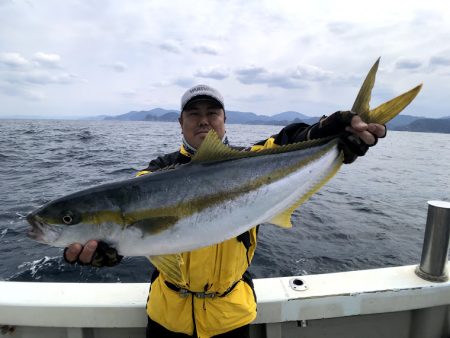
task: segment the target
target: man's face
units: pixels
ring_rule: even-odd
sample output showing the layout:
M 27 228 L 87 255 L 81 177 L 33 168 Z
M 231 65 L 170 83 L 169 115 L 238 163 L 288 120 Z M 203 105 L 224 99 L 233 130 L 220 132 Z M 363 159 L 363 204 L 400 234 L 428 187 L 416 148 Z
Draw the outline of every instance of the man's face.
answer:
M 197 150 L 209 131 L 213 128 L 221 139 L 225 134 L 225 119 L 226 121 L 224 110 L 215 103 L 214 102 L 205 100 L 206 101 L 200 101 L 187 105 L 183 111 L 179 120 L 183 134 L 187 142 Z

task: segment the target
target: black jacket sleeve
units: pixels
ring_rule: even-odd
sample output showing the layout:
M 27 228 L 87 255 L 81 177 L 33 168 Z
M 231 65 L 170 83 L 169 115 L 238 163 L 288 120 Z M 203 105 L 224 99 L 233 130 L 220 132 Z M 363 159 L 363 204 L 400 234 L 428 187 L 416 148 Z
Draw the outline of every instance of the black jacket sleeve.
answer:
M 307 124 L 303 123 L 293 123 L 283 128 L 278 134 L 274 136 L 274 142 L 279 145 L 284 145 L 307 140 L 308 130 L 312 127 Z
M 275 144 L 280 145 L 284 145 L 293 143 L 307 140 L 307 136 L 308 130 L 312 127 L 307 124 L 303 123 L 294 123 L 285 127 L 277 134 L 272 136 L 268 139 L 263 140 L 255 144 L 254 146 L 263 146 L 271 139 Z
M 190 158 L 181 154 L 178 150 L 175 152 L 171 153 L 160 156 L 150 161 L 150 162 L 147 168 L 142 171 L 145 171 L 154 172 L 167 167 L 177 164 L 184 164 L 189 162 Z

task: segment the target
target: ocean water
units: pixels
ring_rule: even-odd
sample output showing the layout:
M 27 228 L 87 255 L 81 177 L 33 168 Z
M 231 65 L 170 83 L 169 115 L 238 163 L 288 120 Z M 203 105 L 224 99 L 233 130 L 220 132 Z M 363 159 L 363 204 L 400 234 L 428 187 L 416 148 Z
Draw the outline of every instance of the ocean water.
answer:
M 345 165 L 327 185 L 293 214 L 293 229 L 282 229 L 270 224 L 260 226 L 258 246 L 250 271 L 258 278 L 322 273 L 393 266 L 419 263 L 426 220 L 427 200 L 450 200 L 450 134 L 388 132 L 388 136 L 352 165 Z M 126 257 L 119 266 L 102 269 L 67 265 L 62 258 L 62 250 L 34 242 L 26 237 L 28 226 L 25 215 L 51 199 L 95 185 L 130 178 L 156 156 L 179 149 L 181 135 L 177 123 L 101 121 L 23 120 L 0 120 L 0 280 L 26 281 L 87 282 L 149 282 L 152 267 L 145 257 Z M 281 127 L 273 126 L 227 125 L 227 132 L 232 145 L 249 145 L 276 133 Z

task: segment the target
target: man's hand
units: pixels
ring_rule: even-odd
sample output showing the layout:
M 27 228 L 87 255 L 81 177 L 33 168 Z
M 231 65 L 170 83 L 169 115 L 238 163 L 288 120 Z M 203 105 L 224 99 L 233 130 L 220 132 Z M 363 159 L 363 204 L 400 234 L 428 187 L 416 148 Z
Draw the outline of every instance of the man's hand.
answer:
M 91 263 L 95 252 L 98 245 L 98 241 L 92 240 L 87 242 L 84 246 L 79 243 L 74 243 L 68 246 L 64 251 L 64 258 L 68 263 L 73 264 L 77 262 L 83 265 L 87 265 Z
M 74 243 L 68 246 L 64 251 L 64 257 L 65 261 L 71 264 L 77 263 L 81 265 L 90 265 L 96 267 L 101 267 L 106 266 L 110 267 L 119 264 L 123 257 L 117 253 L 117 250 L 109 246 L 109 245 L 102 241 L 90 240 L 84 246 L 79 243 Z
M 351 118 L 350 125 L 345 128 L 346 134 L 342 135 L 340 145 L 344 155 L 344 163 L 349 164 L 355 161 L 358 156 L 364 156 L 369 147 L 373 146 L 378 142 L 378 138 L 382 138 L 386 136 L 387 128 L 383 125 L 372 123 L 367 124 L 357 115 L 355 115 Z
M 386 136 L 386 127 L 383 125 L 372 123 L 367 124 L 356 114 L 351 120 L 351 125 L 347 126 L 345 130 L 351 133 L 360 138 L 363 142 L 369 146 L 372 146 L 376 144 L 378 138 L 382 138 Z
M 356 113 L 349 111 L 339 111 L 327 116 L 322 117 L 321 120 L 310 128 L 307 139 L 314 139 L 333 136 L 340 136 L 340 146 L 344 154 L 344 164 L 352 163 L 359 156 L 363 156 L 367 151 L 369 147 L 375 145 L 379 139 L 386 136 L 386 126 L 374 123 L 366 124 Z

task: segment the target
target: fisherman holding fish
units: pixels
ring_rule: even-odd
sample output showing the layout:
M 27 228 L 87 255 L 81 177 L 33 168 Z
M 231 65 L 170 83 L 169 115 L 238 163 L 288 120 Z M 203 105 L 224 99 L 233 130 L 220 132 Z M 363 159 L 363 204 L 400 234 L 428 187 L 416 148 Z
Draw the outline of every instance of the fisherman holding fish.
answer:
M 257 237 L 257 228 L 253 228 L 237 237 L 218 244 L 188 252 L 182 253 L 184 281 L 183 285 L 169 279 L 163 271 L 155 270 L 147 307 L 149 322 L 147 330 L 147 337 L 186 337 L 195 334 L 201 337 L 249 337 L 249 323 L 256 318 L 256 301 L 253 289 L 253 284 L 247 270 L 255 252 Z M 224 101 L 220 93 L 213 88 L 205 85 L 199 85 L 190 89 L 182 96 L 181 113 L 179 120 L 183 136 L 181 148 L 178 152 L 168 154 L 151 161 L 149 167 L 139 173 L 141 175 L 150 173 L 171 165 L 187 163 L 212 128 L 224 143 L 228 144 L 225 128 L 226 115 L 224 109 Z M 342 146 L 345 151 L 345 162 L 350 163 L 358 156 L 364 155 L 370 145 L 374 145 L 379 137 L 385 137 L 386 127 L 378 124 L 366 124 L 354 113 L 347 111 L 336 113 L 327 118 L 322 118 L 320 123 L 310 126 L 300 123 L 289 125 L 278 134 L 251 147 L 249 151 L 255 151 L 276 146 L 348 132 L 343 140 Z M 89 241 L 82 251 L 82 244 L 72 244 L 65 253 L 66 260 L 70 262 L 78 261 L 87 264 L 91 263 L 96 252 L 95 262 L 103 260 L 102 254 L 96 251 L 97 241 Z M 105 251 L 103 242 L 101 252 Z M 114 252 L 108 247 L 106 251 Z
M 197 85 L 186 91 L 181 99 L 181 112 L 179 120 L 183 137 L 179 151 L 155 158 L 135 179 L 94 187 L 50 202 L 28 215 L 27 219 L 33 228 L 28 235 L 37 241 L 65 248 L 64 257 L 67 262 L 99 267 L 118 265 L 123 255 L 136 256 L 148 255 L 155 268 L 147 303 L 148 324 L 146 337 L 249 337 L 249 325 L 256 317 L 256 298 L 248 269 L 256 249 L 258 224 L 268 222 L 284 227 L 289 227 L 291 213 L 336 173 L 342 163 L 351 163 L 386 135 L 385 123 L 394 117 L 410 103 L 420 90 L 419 86 L 373 109 L 369 109 L 370 94 L 373 86 L 378 65 L 378 60 L 366 78 L 351 111 L 339 111 L 310 126 L 302 123 L 289 124 L 277 134 L 248 148 L 229 146 L 225 130 L 226 115 L 223 96 L 215 89 L 206 85 Z

